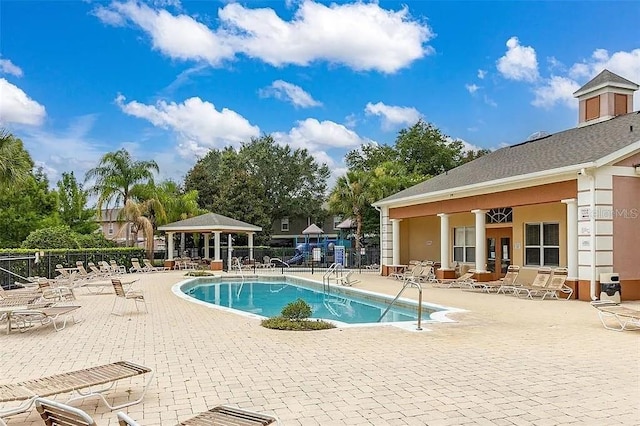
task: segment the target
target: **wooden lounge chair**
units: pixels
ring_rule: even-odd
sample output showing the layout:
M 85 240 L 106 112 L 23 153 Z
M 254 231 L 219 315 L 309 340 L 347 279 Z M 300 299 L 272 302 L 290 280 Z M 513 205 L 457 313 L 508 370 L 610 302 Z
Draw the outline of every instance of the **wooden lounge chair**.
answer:
M 148 312 L 145 301 L 143 293 L 141 290 L 134 290 L 130 288 L 125 290 L 123 284 L 121 280 L 112 278 L 111 280 L 116 296 L 112 309 L 112 313 L 115 314 L 116 306 L 119 301 L 123 303 L 127 300 L 132 300 L 135 302 L 136 310 L 139 311 L 138 304 L 143 304 L 146 312 Z
M 180 422 L 178 426 L 207 426 L 211 425 L 230 426 L 258 426 L 275 425 L 280 424 L 279 419 L 273 416 L 237 408 L 223 405 L 220 405 L 198 415 L 186 421 Z
M 71 392 L 73 396 L 66 403 L 93 397 L 98 397 L 112 410 L 118 409 L 136 404 L 142 401 L 154 374 L 153 369 L 127 361 L 120 361 L 114 363 L 102 365 L 74 371 L 20 382 L 13 384 L 0 385 L 0 403 L 23 401 L 17 406 L 0 408 L 0 424 L 5 424 L 2 418 L 27 411 L 38 397 L 44 397 Z M 148 378 L 138 399 L 111 406 L 102 393 L 113 388 L 116 382 L 148 373 Z M 106 385 L 100 388 L 96 387 Z
M 604 327 L 609 330 L 619 331 L 630 330 L 640 330 L 640 310 L 628 307 L 610 304 L 610 303 L 593 302 L 591 303 L 599 312 L 599 317 Z M 608 324 L 608 320 L 614 320 L 614 327 Z

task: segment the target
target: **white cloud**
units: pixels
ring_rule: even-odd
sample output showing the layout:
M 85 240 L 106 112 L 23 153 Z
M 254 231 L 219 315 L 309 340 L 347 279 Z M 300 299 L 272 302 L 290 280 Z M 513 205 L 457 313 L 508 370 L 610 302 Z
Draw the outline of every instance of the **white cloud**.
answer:
M 0 59 L 0 73 L 10 74 L 15 76 L 17 77 L 21 77 L 23 76 L 23 72 L 21 68 L 12 63 L 12 61 L 7 59 Z
M 5 78 L 0 78 L 0 92 L 3 96 L 0 96 L 0 124 L 7 124 L 12 123 L 30 125 L 41 125 L 46 115 L 45 107 L 32 99 L 22 90 L 16 86 L 10 83 Z
M 306 108 L 323 105 L 322 103 L 316 100 L 308 93 L 298 86 L 281 80 L 276 80 L 269 86 L 259 91 L 260 96 L 265 97 L 272 97 L 290 102 L 297 107 Z
M 295 127 L 291 129 L 288 133 L 276 132 L 272 135 L 278 142 L 290 145 L 296 148 L 305 148 L 311 151 L 315 151 L 321 148 L 348 148 L 355 147 L 368 141 L 362 138 L 353 131 L 340 124 L 328 120 L 324 121 L 320 121 L 314 118 L 308 118 L 297 122 Z
M 234 49 L 230 44 L 228 37 L 224 32 L 214 32 L 206 26 L 187 15 L 181 14 L 176 16 L 163 9 L 154 9 L 144 4 L 130 1 L 125 3 L 112 2 L 107 10 L 111 13 L 99 12 L 102 7 L 97 8 L 94 14 L 105 23 L 116 26 L 122 24 L 115 16 L 120 16 L 122 22 L 130 21 L 144 30 L 150 36 L 154 48 L 174 59 L 203 61 L 217 67 L 225 60 L 234 58 L 235 53 Z
M 517 37 L 511 37 L 506 44 L 508 48 L 507 53 L 497 61 L 497 70 L 506 78 L 518 81 L 527 81 L 532 82 L 538 79 L 539 75 L 537 58 L 535 49 L 529 46 L 521 46 Z
M 446 141 L 450 143 L 455 142 L 461 142 L 463 146 L 462 150 L 463 152 L 476 151 L 483 149 L 482 147 L 472 144 L 463 139 L 459 138 L 457 138 L 447 137 Z
M 122 3 L 113 2 L 106 9 L 99 5 L 93 13 L 106 24 L 121 25 L 122 21 L 130 21 L 144 30 L 151 38 L 154 48 L 175 59 L 204 61 L 216 67 L 240 53 L 276 66 L 291 64 L 306 66 L 317 61 L 341 64 L 356 70 L 375 70 L 391 74 L 434 51 L 426 43 L 435 36 L 427 24 L 411 18 L 407 6 L 395 11 L 381 8 L 376 2 L 326 5 L 307 0 L 299 3 L 291 21 L 282 20 L 272 8 L 247 8 L 237 3 L 229 3 L 217 11 L 221 25 L 214 30 L 185 14 L 174 15 L 163 9 L 155 9 L 143 4 L 132 1 Z
M 370 101 L 365 108 L 365 115 L 373 115 L 382 117 L 383 124 L 383 128 L 390 129 L 399 125 L 414 125 L 422 116 L 418 110 L 412 107 L 392 106 L 386 105 L 382 102 L 379 102 L 373 105 Z
M 201 100 L 198 96 L 187 99 L 182 103 L 160 101 L 153 105 L 144 104 L 136 101 L 126 102 L 124 96 L 120 95 L 115 99 L 116 103 L 126 114 L 145 119 L 155 126 L 174 131 L 178 136 L 183 146 L 197 153 L 209 148 L 221 148 L 230 144 L 237 145 L 259 135 L 260 131 L 258 127 L 251 124 L 246 118 L 234 111 L 223 107 L 219 112 L 212 103 Z
M 287 133 L 283 132 L 276 132 L 272 133 L 273 138 L 280 144 L 284 145 L 288 145 L 295 149 L 306 149 L 314 158 L 319 163 L 327 164 L 331 171 L 331 176 L 328 181 L 329 187 L 333 186 L 338 176 L 344 173 L 344 164 L 338 164 L 334 158 L 327 151 L 331 149 L 350 149 L 373 141 L 361 137 L 353 131 L 340 124 L 330 121 L 319 121 L 313 118 L 307 118 L 306 120 L 298 121 L 295 126 Z
M 480 87 L 475 84 L 466 84 L 465 87 L 468 91 L 471 94 L 475 94 Z
M 123 26 L 126 21 L 125 17 L 117 11 L 110 9 L 101 5 L 100 5 L 93 9 L 91 13 L 99 19 L 102 23 L 112 26 Z
M 487 74 L 487 71 L 485 70 L 479 69 L 477 75 L 479 79 L 484 79 Z
M 562 103 L 571 108 L 577 108 L 578 104 L 576 100 L 573 96 L 574 92 L 579 89 L 580 85 L 572 79 L 558 76 L 554 76 L 547 80 L 545 84 L 534 89 L 535 98 L 532 102 L 532 105 L 540 107 L 550 108 L 557 103 Z

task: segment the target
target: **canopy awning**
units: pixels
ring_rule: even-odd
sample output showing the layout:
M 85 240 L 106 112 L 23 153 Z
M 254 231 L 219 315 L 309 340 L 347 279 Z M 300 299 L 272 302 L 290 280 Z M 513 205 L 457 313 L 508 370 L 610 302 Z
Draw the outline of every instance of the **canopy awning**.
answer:
M 225 232 L 234 233 L 238 232 L 245 233 L 259 232 L 263 230 L 261 227 L 244 222 L 215 213 L 208 213 L 158 227 L 158 231 L 171 232 L 199 233 L 208 232 Z

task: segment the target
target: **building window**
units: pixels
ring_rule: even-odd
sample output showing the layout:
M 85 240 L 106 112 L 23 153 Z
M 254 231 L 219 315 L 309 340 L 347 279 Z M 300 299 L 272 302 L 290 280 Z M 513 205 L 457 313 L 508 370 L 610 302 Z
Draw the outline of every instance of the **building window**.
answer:
M 530 266 L 559 266 L 560 262 L 559 255 L 560 250 L 559 245 L 560 236 L 558 223 L 530 223 L 525 225 L 525 265 Z
M 497 208 L 489 210 L 486 214 L 486 223 L 492 224 L 501 223 L 512 223 L 512 207 L 507 207 L 505 208 Z
M 459 262 L 475 262 L 475 227 L 461 227 L 459 228 L 454 228 L 454 261 Z
M 338 229 L 338 225 L 342 222 L 342 218 L 339 216 L 334 216 L 333 219 L 333 229 L 336 230 Z
M 288 232 L 289 230 L 289 220 L 288 218 L 285 218 L 281 219 L 281 231 L 284 232 Z
M 108 235 L 113 235 L 114 233 L 114 228 L 112 223 L 109 223 L 108 228 Z

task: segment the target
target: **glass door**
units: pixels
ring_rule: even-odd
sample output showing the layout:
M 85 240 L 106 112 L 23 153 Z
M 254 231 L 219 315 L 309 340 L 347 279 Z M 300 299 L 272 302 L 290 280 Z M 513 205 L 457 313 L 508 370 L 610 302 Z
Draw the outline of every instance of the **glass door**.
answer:
M 489 228 L 486 230 L 487 240 L 487 271 L 491 273 L 493 281 L 504 277 L 511 262 L 511 253 L 512 249 L 511 245 L 512 233 L 512 228 Z

